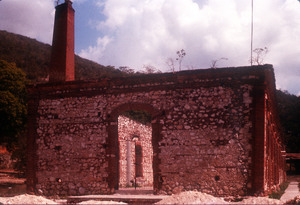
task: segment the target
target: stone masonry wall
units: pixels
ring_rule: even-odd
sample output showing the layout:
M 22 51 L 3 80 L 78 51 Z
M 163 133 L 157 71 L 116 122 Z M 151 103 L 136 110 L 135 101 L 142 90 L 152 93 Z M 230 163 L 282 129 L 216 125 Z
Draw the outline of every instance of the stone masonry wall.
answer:
M 96 193 L 100 190 L 109 192 L 108 185 L 105 178 L 108 174 L 106 170 L 107 166 L 105 147 L 107 140 L 106 124 L 105 119 L 111 109 L 124 102 L 147 103 L 158 108 L 163 107 L 168 108 L 166 116 L 159 122 L 163 125 L 162 132 L 162 139 L 159 145 L 160 150 L 159 157 L 161 161 L 159 167 L 161 171 L 162 185 L 162 193 L 170 194 L 175 190 L 187 190 L 200 189 L 206 192 L 216 194 L 224 194 L 228 193 L 243 194 L 247 188 L 250 171 L 251 155 L 251 132 L 250 109 L 251 98 L 249 94 L 251 90 L 251 85 L 242 85 L 236 89 L 219 87 L 160 91 L 141 92 L 133 94 L 129 93 L 118 95 L 102 96 L 53 99 L 41 100 L 38 112 L 40 113 L 38 133 L 40 137 L 37 141 L 38 145 L 38 183 L 37 188 L 47 191 L 54 192 L 56 188 L 58 193 L 72 195 L 77 194 Z M 57 179 L 62 179 L 58 184 Z
M 160 143 L 161 153 L 160 155 L 161 163 L 160 167 L 162 172 L 162 193 L 170 194 L 174 192 L 197 189 L 215 195 L 221 195 L 230 193 L 244 195 L 249 185 L 249 177 L 251 173 L 250 165 L 252 160 L 251 155 L 251 131 L 252 125 L 250 118 L 252 98 L 249 96 L 253 86 L 247 85 L 243 85 L 235 90 L 231 88 L 217 87 L 206 89 L 197 89 L 179 93 L 173 92 L 177 99 L 183 99 L 176 102 L 177 106 L 170 109 L 166 116 L 166 120 L 162 120 L 164 137 Z
M 90 98 L 68 98 L 52 100 L 46 99 L 40 101 L 38 113 L 39 115 L 37 133 L 39 137 L 36 141 L 38 147 L 37 152 L 38 157 L 37 168 L 38 169 L 37 176 L 38 181 L 36 188 L 42 190 L 44 195 L 52 195 L 56 194 L 63 195 L 71 195 L 103 192 L 107 192 L 108 186 L 106 179 L 108 175 L 107 170 L 108 164 L 106 154 L 106 144 L 107 136 L 106 127 L 98 115 L 101 110 L 101 103 L 99 107 L 98 104 L 100 99 Z
M 121 115 L 118 118 L 118 129 L 120 149 L 120 163 L 119 167 L 120 171 L 120 178 L 119 182 L 121 187 L 132 186 L 133 184 L 129 181 L 133 181 L 135 177 L 135 142 L 131 139 L 135 136 L 139 137 L 137 143 L 141 145 L 143 158 L 142 163 L 143 176 L 137 178 L 137 183 L 139 187 L 153 187 L 153 170 L 152 165 L 153 159 L 152 136 L 152 128 L 148 124 L 148 126 Z M 130 167 L 128 167 L 127 160 L 130 159 Z M 128 148 L 131 155 L 128 158 Z M 129 176 L 127 176 L 127 171 L 131 172 Z
M 112 114 L 120 116 L 119 108 L 127 104 L 129 109 L 137 109 L 136 105 L 149 107 L 153 108 L 152 119 L 153 172 L 154 178 L 153 184 L 155 193 L 170 194 L 186 190 L 197 190 L 207 193 L 220 196 L 229 195 L 246 195 L 253 189 L 253 181 L 258 175 L 263 173 L 257 172 L 253 177 L 253 166 L 259 160 L 253 158 L 253 136 L 255 125 L 255 87 L 264 83 L 264 68 L 242 68 L 183 72 L 178 74 L 163 74 L 151 77 L 144 77 L 85 83 L 70 83 L 62 86 L 50 85 L 34 88 L 31 92 L 37 103 L 36 132 L 32 131 L 36 139 L 36 154 L 34 172 L 28 182 L 33 182 L 34 189 L 42 191 L 46 195 L 72 195 L 112 193 L 119 186 L 115 184 L 123 181 L 117 166 L 120 153 L 117 137 L 117 119 L 112 119 Z
M 276 121 L 276 111 L 274 111 L 274 103 L 270 99 L 270 94 L 265 95 L 266 110 L 265 114 L 266 118 L 266 135 L 265 164 L 265 190 L 272 191 L 280 190 L 279 185 L 282 184 L 286 179 L 286 172 L 285 167 L 286 167 L 284 158 L 282 156 L 281 150 L 285 150 L 281 141 L 281 137 L 280 128 Z

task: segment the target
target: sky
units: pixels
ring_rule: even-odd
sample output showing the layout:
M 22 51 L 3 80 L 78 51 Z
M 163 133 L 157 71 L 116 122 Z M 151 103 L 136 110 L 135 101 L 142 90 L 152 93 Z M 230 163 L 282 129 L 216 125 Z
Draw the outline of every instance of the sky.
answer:
M 186 54 L 182 59 L 181 70 L 208 68 L 212 67 L 212 61 L 216 62 L 216 67 L 250 66 L 251 44 L 251 0 L 117 0 L 73 0 L 73 7 L 75 11 L 75 51 L 78 55 L 104 65 L 109 65 L 117 67 L 126 66 L 138 71 L 143 70 L 147 67 L 151 66 L 163 72 L 170 72 L 172 60 L 175 69 L 179 71 L 179 63 L 176 52 L 183 49 Z M 293 94 L 300 95 L 300 2 L 296 0 L 253 0 L 254 10 L 253 49 L 266 47 L 268 52 L 260 54 L 260 59 L 265 63 L 274 65 L 277 89 L 286 90 Z M 30 37 L 51 45 L 55 10 L 55 0 L 0 0 L 0 29 Z

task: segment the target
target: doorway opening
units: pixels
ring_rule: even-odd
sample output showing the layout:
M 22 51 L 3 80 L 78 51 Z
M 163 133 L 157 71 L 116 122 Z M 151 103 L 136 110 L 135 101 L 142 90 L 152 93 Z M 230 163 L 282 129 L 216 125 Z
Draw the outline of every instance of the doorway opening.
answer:
M 118 116 L 118 127 L 119 161 L 119 188 L 129 188 L 142 190 L 143 189 L 149 189 L 153 190 L 153 156 L 152 133 L 151 116 L 148 112 L 141 110 L 129 110 L 122 113 Z

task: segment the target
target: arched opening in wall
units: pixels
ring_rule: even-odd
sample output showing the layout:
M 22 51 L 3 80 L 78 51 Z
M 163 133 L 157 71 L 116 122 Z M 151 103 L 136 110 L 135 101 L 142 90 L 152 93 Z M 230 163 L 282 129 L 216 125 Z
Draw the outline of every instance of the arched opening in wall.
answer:
M 143 110 L 128 110 L 121 113 L 118 117 L 118 133 L 119 155 L 119 188 L 124 188 L 145 189 L 153 189 L 153 154 L 151 114 Z

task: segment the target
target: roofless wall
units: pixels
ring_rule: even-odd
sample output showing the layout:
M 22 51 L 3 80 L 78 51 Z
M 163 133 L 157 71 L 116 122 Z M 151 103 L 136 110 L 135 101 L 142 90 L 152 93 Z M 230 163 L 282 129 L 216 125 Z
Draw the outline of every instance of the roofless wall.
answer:
M 281 154 L 282 148 L 274 97 L 275 81 L 272 65 L 262 66 L 198 70 L 110 79 L 102 79 L 98 81 L 53 83 L 29 87 L 29 122 L 27 183 L 29 192 L 39 193 L 38 189 L 45 195 L 55 195 L 112 194 L 119 186 L 119 165 L 118 116 L 126 110 L 143 110 L 151 115 L 153 156 L 153 189 L 156 194 L 171 194 L 186 190 L 197 190 L 218 196 L 237 195 L 244 195 L 269 191 L 285 179 L 284 160 Z

